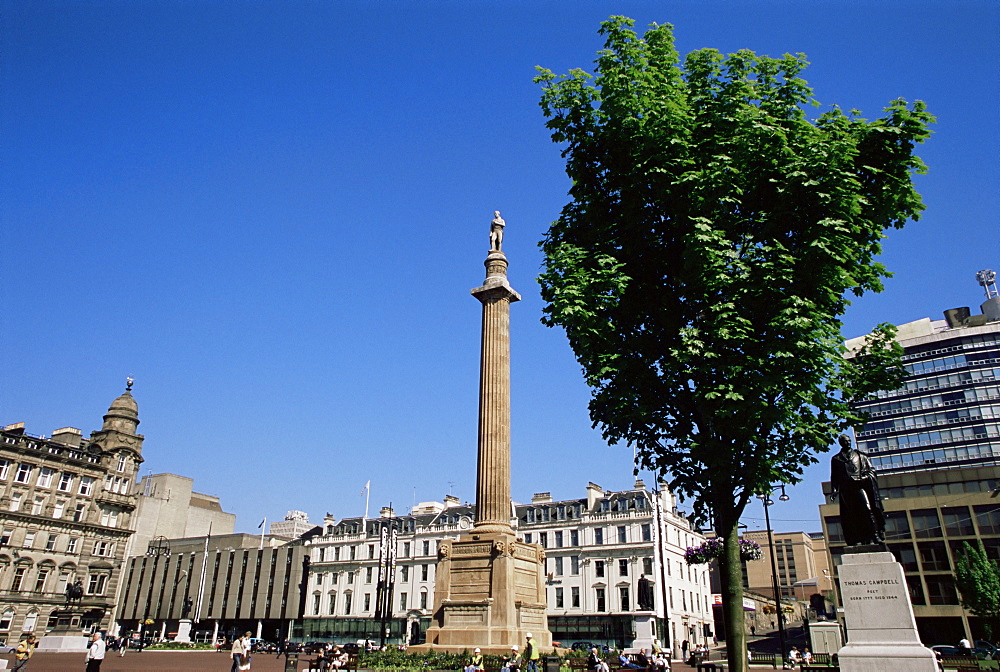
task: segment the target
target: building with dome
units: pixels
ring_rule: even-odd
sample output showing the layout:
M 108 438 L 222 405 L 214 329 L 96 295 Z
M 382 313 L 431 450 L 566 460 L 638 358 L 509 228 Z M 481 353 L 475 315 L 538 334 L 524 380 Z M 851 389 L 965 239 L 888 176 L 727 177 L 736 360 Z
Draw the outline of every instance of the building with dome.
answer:
M 41 636 L 55 624 L 57 610 L 65 608 L 67 587 L 79 582 L 83 592 L 80 604 L 83 614 L 81 625 L 84 630 L 107 629 L 112 622 L 116 591 L 127 543 L 132 533 L 130 522 L 136 506 L 135 479 L 141 463 L 143 436 L 137 433 L 139 418 L 130 378 L 124 393 L 114 400 L 104 416 L 102 428 L 85 439 L 80 430 L 69 426 L 55 430 L 49 438 L 27 433 L 23 423 L 7 424 L 0 432 L 0 566 L 0 638 L 14 643 L 29 632 Z

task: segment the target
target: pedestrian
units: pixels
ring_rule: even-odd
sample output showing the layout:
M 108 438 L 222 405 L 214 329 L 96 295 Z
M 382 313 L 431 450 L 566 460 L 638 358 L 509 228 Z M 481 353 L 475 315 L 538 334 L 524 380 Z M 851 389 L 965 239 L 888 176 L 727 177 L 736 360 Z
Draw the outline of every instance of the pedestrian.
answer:
M 106 651 L 106 645 L 100 632 L 95 632 L 92 637 L 91 643 L 87 653 L 86 660 L 87 665 L 86 672 L 100 672 L 101 665 L 105 657 Z
M 16 649 L 15 656 L 16 662 L 11 672 L 23 672 L 27 670 L 28 663 L 34 652 L 36 645 L 36 637 L 32 634 L 19 643 Z
M 685 639 L 682 643 L 681 647 L 682 651 L 682 658 L 686 661 L 688 657 L 689 641 Z
M 540 657 L 540 653 L 531 633 L 526 633 L 526 647 L 524 652 L 523 659 L 525 662 L 527 672 L 539 672 L 538 667 L 538 662 Z
M 756 636 L 756 629 L 755 625 L 751 625 L 750 629 L 751 635 L 752 636 Z
M 231 654 L 233 661 L 231 672 L 245 672 L 250 670 L 250 645 L 249 640 L 252 633 L 246 632 L 243 636 L 236 639 L 233 643 L 231 650 Z

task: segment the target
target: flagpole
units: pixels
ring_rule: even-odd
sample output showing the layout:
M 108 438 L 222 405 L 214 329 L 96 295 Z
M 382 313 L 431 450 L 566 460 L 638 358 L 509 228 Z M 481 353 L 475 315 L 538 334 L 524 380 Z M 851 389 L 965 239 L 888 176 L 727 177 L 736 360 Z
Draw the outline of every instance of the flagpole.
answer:
M 199 588 L 195 622 L 196 623 L 200 622 L 203 603 L 203 598 L 206 580 L 208 557 L 209 541 L 211 536 L 212 522 L 210 522 L 208 533 L 205 539 L 204 554 L 201 575 L 199 581 Z
M 262 552 L 264 545 L 264 537 L 266 526 L 267 520 L 265 516 L 261 524 L 261 530 L 260 549 Z

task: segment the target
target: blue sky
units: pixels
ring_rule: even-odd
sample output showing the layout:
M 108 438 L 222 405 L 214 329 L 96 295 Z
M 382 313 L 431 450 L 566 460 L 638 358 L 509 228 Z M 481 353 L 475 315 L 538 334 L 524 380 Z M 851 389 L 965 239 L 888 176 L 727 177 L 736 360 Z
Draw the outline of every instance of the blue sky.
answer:
M 679 50 L 747 48 L 770 55 L 804 52 L 813 64 L 804 73 L 820 101 L 875 116 L 891 98 L 923 99 L 938 119 L 932 139 L 918 150 L 931 172 L 916 181 L 928 208 L 923 218 L 887 239 L 883 261 L 896 273 L 883 294 L 857 300 L 846 317 L 845 337 L 858 336 L 880 321 L 902 323 L 983 300 L 974 272 L 1000 265 L 997 218 L 1000 5 L 994 2 L 354 2 L 38 2 L 0 6 L 0 105 L 2 292 L 0 423 L 23 421 L 35 435 L 69 425 L 90 433 L 131 374 L 146 439 L 144 472 L 191 475 L 197 490 L 218 495 L 244 532 L 291 509 L 343 517 L 363 513 L 362 486 L 371 479 L 372 511 L 392 502 L 398 510 L 452 493 L 467 502 L 474 499 L 480 305 L 467 291 L 481 283 L 492 210 L 504 213 L 510 281 L 525 299 L 512 307 L 513 495 L 519 502 L 545 490 L 557 498 L 582 497 L 588 480 L 615 491 L 632 485 L 630 449 L 606 447 L 586 416 L 588 394 L 563 333 L 540 325 L 538 241 L 568 198 L 562 161 L 543 124 L 533 67 L 589 69 L 601 45 L 597 25 L 611 14 L 631 15 L 639 25 L 673 22 Z M 817 465 L 772 513 L 776 530 L 818 530 L 819 484 L 828 470 Z M 762 525 L 753 507 L 744 522 Z

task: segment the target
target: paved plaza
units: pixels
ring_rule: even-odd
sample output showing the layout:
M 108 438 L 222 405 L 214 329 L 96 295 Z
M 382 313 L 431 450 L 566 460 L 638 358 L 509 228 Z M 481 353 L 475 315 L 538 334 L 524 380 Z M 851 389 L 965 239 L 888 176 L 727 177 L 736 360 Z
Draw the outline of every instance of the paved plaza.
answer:
M 231 665 L 229 654 L 204 651 L 145 651 L 141 653 L 130 651 L 122 658 L 116 654 L 108 656 L 102 665 L 101 672 L 197 672 L 208 671 L 229 672 Z M 85 666 L 83 653 L 36 653 L 29 664 L 27 672 L 82 672 Z M 273 655 L 254 655 L 252 661 L 252 672 L 285 672 L 285 658 L 278 659 Z M 686 672 L 694 669 L 674 660 L 671 672 Z M 306 670 L 308 657 L 303 656 L 297 667 L 297 672 Z M 13 667 L 14 655 L 0 656 L 8 661 L 8 670 Z M 719 658 L 717 653 L 713 658 Z

